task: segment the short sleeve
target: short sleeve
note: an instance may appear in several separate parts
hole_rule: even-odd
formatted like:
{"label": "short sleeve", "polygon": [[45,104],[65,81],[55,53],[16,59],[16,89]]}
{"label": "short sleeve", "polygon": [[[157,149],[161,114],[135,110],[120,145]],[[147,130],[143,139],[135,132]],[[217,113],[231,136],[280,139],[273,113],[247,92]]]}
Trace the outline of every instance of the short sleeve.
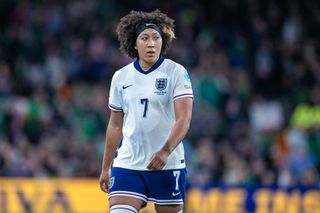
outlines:
{"label": "short sleeve", "polygon": [[182,68],[177,70],[176,84],[174,88],[174,90],[173,99],[175,100],[186,97],[190,97],[193,98],[193,92],[192,87],[191,80],[187,71],[182,67],[180,67]]}
{"label": "short sleeve", "polygon": [[118,77],[117,73],[115,73],[112,78],[111,84],[109,92],[109,105],[108,105],[111,110],[116,111],[122,111],[121,98],[119,90],[117,86],[118,85]]}

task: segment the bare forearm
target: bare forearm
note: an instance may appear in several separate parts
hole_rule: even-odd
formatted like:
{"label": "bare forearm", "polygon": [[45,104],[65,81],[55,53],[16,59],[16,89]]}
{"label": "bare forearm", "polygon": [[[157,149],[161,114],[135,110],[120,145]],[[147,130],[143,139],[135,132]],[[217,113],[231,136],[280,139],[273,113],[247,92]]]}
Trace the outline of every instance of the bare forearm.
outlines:
{"label": "bare forearm", "polygon": [[176,148],[183,139],[185,136],[190,126],[190,120],[186,118],[182,118],[182,119],[177,120],[167,141],[162,148],[162,150],[166,151],[169,154]]}
{"label": "bare forearm", "polygon": [[176,122],[168,139],[161,149],[153,154],[151,157],[147,166],[147,169],[152,170],[160,170],[166,165],[168,157],[170,154],[178,145],[184,137],[187,132],[189,128],[189,123],[190,123],[189,119],[183,118],[179,119],[177,119]]}
{"label": "bare forearm", "polygon": [[110,168],[114,158],[114,156],[119,144],[122,137],[122,132],[120,128],[110,127],[108,127],[106,134],[106,138],[104,154],[102,168],[103,170],[108,169]]}
{"label": "bare forearm", "polygon": [[171,133],[168,138],[167,141],[162,148],[162,150],[167,152],[169,154],[176,148],[183,139],[189,129],[192,115],[192,99],[190,98],[185,98],[175,101],[174,107],[175,105],[175,109],[176,121],[171,132]]}

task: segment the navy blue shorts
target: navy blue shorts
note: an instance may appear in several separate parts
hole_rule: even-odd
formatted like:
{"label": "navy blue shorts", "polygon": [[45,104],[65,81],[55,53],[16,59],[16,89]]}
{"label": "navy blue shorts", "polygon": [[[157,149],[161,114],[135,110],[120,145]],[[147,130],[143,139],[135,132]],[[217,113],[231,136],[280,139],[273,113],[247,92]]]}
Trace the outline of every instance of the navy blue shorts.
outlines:
{"label": "navy blue shorts", "polygon": [[116,196],[127,196],[137,198],[142,200],[146,202],[150,201],[156,204],[161,205],[167,205],[182,204],[184,203],[185,187],[185,183],[186,169],[169,170],[153,171],[142,171],[132,170],[121,168],[112,168],[112,174],[110,180],[109,198]]}

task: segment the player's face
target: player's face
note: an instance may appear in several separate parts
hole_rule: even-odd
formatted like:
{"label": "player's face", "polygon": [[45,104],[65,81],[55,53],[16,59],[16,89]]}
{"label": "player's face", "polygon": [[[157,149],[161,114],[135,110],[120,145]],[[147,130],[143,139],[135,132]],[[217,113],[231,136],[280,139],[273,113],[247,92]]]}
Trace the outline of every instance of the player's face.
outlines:
{"label": "player's face", "polygon": [[160,55],[162,46],[162,38],[159,32],[151,28],[148,28],[141,32],[137,37],[135,49],[138,51],[139,59],[140,66],[145,69],[147,69],[154,65],[158,59]]}

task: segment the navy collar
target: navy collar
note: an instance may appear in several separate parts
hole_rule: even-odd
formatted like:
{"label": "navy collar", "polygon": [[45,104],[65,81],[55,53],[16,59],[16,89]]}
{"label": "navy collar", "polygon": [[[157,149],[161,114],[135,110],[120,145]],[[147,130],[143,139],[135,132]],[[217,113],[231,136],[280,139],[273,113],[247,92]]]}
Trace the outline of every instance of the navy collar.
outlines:
{"label": "navy collar", "polygon": [[160,56],[156,63],[146,71],[143,70],[140,65],[139,62],[138,57],[136,60],[135,58],[134,64],[134,68],[135,66],[136,70],[144,74],[148,74],[155,70],[161,65],[165,58],[163,55],[160,55]]}

